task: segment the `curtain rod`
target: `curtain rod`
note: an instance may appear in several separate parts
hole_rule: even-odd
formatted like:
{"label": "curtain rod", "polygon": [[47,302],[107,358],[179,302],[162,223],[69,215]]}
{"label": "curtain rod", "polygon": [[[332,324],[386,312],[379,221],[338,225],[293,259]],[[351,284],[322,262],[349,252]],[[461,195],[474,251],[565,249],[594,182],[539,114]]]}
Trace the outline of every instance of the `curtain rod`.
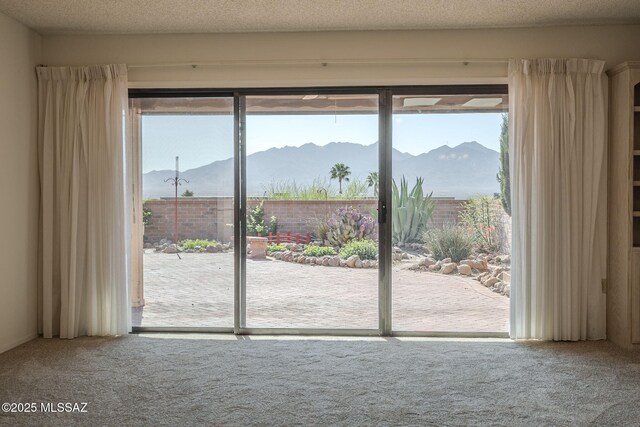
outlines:
{"label": "curtain rod", "polygon": [[154,68],[193,67],[191,68],[206,67],[243,66],[264,66],[299,65],[303,66],[308,65],[318,65],[324,67],[331,65],[367,65],[376,64],[380,65],[393,64],[405,64],[458,63],[465,66],[474,63],[486,63],[507,64],[509,59],[499,58],[491,58],[477,59],[459,58],[455,59],[449,58],[430,58],[428,59],[414,58],[377,59],[369,58],[367,59],[311,59],[289,60],[225,60],[209,62],[158,63],[156,64],[134,64],[128,65],[128,68]]}

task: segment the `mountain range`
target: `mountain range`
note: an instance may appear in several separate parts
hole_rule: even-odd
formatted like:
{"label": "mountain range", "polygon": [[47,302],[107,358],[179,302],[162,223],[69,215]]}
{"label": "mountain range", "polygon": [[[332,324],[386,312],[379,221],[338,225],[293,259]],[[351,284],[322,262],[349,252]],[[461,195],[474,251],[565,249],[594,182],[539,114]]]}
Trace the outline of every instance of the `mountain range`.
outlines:
{"label": "mountain range", "polygon": [[[494,194],[500,190],[495,177],[499,169],[499,153],[473,141],[451,147],[444,145],[425,153],[416,156],[393,149],[392,162],[393,178],[398,182],[404,175],[412,186],[417,177],[424,177],[424,190],[438,197],[452,197],[463,199],[476,195]],[[276,182],[294,182],[298,185],[309,185],[315,180],[328,182],[330,168],[337,163],[343,163],[350,167],[351,173],[350,178],[364,180],[370,172],[378,170],[378,144],[364,145],[346,142],[334,142],[320,146],[310,143],[297,147],[274,148],[247,156],[247,195],[252,196],[262,196],[270,184]],[[196,196],[233,196],[233,159],[226,159],[181,172],[180,177],[189,181],[180,187],[179,194],[188,188]],[[174,176],[174,171],[170,170],[149,171],[143,175],[143,198],[169,197],[174,195],[174,188],[163,180]],[[337,181],[333,180],[332,185],[337,189]]]}

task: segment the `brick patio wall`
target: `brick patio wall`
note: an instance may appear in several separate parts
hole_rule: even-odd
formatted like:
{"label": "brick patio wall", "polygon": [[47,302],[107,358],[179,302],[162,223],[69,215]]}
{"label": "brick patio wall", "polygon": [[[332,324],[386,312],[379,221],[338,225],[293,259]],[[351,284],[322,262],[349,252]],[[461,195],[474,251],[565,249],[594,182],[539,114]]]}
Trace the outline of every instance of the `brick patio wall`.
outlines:
{"label": "brick patio wall", "polygon": [[[234,210],[232,197],[179,197],[178,202],[178,240],[200,238],[213,239],[223,242],[228,242],[232,240],[233,233],[232,229]],[[175,202],[174,198],[164,198],[155,200],[149,200],[144,203],[144,207],[149,209],[152,213],[150,225],[145,226],[144,237],[144,242],[157,242],[164,238],[174,240],[174,234]]]}
{"label": "brick patio wall", "polygon": [[[213,239],[223,242],[232,241],[233,231],[233,198],[229,197],[180,197],[178,201],[178,239],[197,238]],[[377,207],[377,199],[367,199],[347,201],[343,200],[313,201],[270,200],[264,199],[263,204],[265,212],[265,221],[269,221],[272,215],[276,217],[279,225],[279,231],[285,233],[289,232],[300,234],[313,233],[315,221],[322,221],[340,207],[352,206],[366,213],[374,211]],[[146,201],[144,206],[152,212],[151,224],[145,227],[145,242],[157,242],[164,238],[173,240],[174,229],[175,203],[173,198]],[[456,223],[464,201],[451,198],[434,198],[435,206],[430,226],[438,227],[450,223]],[[260,203],[261,199],[251,199],[247,202],[250,210]]]}
{"label": "brick patio wall", "polygon": [[445,225],[458,223],[460,213],[466,200],[457,200],[453,198],[433,198],[435,204],[430,225],[431,227],[439,228]]}
{"label": "brick patio wall", "polygon": [[[355,200],[351,201],[339,200],[318,201],[314,200],[303,200],[299,201],[287,200],[264,200],[263,205],[265,212],[265,221],[269,221],[272,216],[276,216],[278,224],[278,230],[282,233],[290,233],[300,234],[313,233],[314,229],[314,224],[331,217],[332,213],[337,209],[347,206],[351,206],[358,209],[364,213],[369,214],[377,209],[377,200],[373,199],[367,200]],[[260,200],[248,200],[249,208],[253,208],[260,203]]]}

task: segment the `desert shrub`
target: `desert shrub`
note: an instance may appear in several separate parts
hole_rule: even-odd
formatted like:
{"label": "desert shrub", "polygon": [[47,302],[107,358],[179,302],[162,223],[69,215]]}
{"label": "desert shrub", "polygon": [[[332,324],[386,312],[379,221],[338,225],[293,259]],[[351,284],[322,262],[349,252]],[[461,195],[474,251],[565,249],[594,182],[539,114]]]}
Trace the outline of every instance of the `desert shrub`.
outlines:
{"label": "desert shrub", "polygon": [[217,244],[216,240],[198,239],[185,239],[180,244],[183,250],[193,250],[197,247],[204,249],[208,246],[212,246]]}
{"label": "desert shrub", "polygon": [[147,226],[151,224],[152,218],[152,212],[149,208],[145,206],[142,211],[143,213],[143,225]]}
{"label": "desert shrub", "polygon": [[282,252],[287,250],[287,247],[283,244],[271,244],[266,247],[266,251],[271,252]]}
{"label": "desert shrub", "polygon": [[370,240],[352,240],[340,249],[340,258],[346,259],[353,255],[357,255],[363,260],[375,260],[378,253],[378,245],[376,241]]}
{"label": "desert shrub", "polygon": [[369,186],[366,181],[358,179],[353,179],[347,183],[343,192],[342,197],[346,199],[355,199],[367,197],[369,190]]}
{"label": "desert shrub", "polygon": [[416,179],[416,183],[410,191],[407,182],[403,175],[399,188],[393,179],[392,196],[392,234],[394,243],[405,243],[417,241],[431,218],[435,204],[432,199],[432,194],[425,195],[423,191],[423,178],[419,177]]}
{"label": "desert shrub", "polygon": [[337,253],[333,248],[324,246],[306,246],[303,252],[304,256],[311,256],[318,257],[328,255],[336,255]]}
{"label": "desert shrub", "polygon": [[511,198],[509,160],[509,153],[508,114],[506,113],[502,115],[501,132],[499,141],[500,143],[500,168],[497,177],[498,182],[500,185],[500,190],[499,197],[504,210],[510,217],[511,213]]}
{"label": "desert shrub", "polygon": [[334,195],[330,185],[326,180],[315,179],[312,183],[307,185],[301,184],[297,184],[295,180],[291,181],[273,181],[264,187],[265,196],[274,200],[321,200],[333,197]]}
{"label": "desert shrub", "polygon": [[460,217],[461,223],[472,229],[475,246],[478,250],[490,252],[499,251],[502,245],[503,223],[502,218],[504,210],[499,199],[494,197],[486,196],[482,196],[469,199],[464,205]]}
{"label": "desert shrub", "polygon": [[318,218],[315,218],[308,221],[310,225],[312,230],[312,235],[314,239],[324,242],[327,238],[328,231],[328,227],[327,220]]}
{"label": "desert shrub", "polygon": [[269,229],[270,232],[275,234],[276,232],[277,234],[279,223],[278,225],[277,219],[275,216],[271,216],[270,220]]}
{"label": "desert shrub", "polygon": [[357,209],[350,207],[346,207],[337,209],[332,216],[328,223],[327,239],[331,245],[342,246],[353,240],[372,239],[375,235],[376,227],[376,223],[374,219],[364,215]]}
{"label": "desert shrub", "polygon": [[364,198],[368,196],[370,191],[369,184],[365,180],[356,179],[349,181],[345,186],[342,194],[338,193],[327,179],[315,178],[311,184],[298,184],[295,180],[273,181],[263,187],[265,196],[266,197],[273,200],[334,200],[345,199]]}
{"label": "desert shrub", "polygon": [[465,227],[450,225],[446,225],[441,228],[428,230],[423,233],[423,240],[427,248],[436,259],[440,259],[451,258],[453,262],[458,262],[469,257],[472,251],[474,240],[472,232]]}
{"label": "desert shrub", "polygon": [[265,235],[274,230],[277,231],[278,226],[276,216],[271,216],[271,224],[266,224],[264,218],[265,213],[264,211],[263,202],[248,211],[246,230],[248,236]]}
{"label": "desert shrub", "polygon": [[255,236],[259,234],[265,234],[267,227],[265,226],[264,215],[264,211],[263,204],[262,202],[249,211],[247,219],[246,233],[250,236]]}

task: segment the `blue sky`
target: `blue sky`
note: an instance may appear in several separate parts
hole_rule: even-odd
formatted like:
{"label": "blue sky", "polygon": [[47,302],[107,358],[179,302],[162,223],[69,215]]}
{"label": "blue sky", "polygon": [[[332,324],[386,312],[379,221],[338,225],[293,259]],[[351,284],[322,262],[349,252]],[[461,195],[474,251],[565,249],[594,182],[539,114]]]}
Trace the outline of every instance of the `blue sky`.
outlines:
{"label": "blue sky", "polygon": [[[180,156],[180,171],[187,170],[231,157],[233,153],[233,116],[179,115],[144,115],[142,121],[143,163],[143,174],[152,170],[171,169],[175,168],[175,156]],[[298,146],[311,142],[321,146],[336,141],[370,145],[378,140],[378,126],[377,115],[255,115],[247,117],[247,144],[248,154],[269,149],[273,147]],[[499,151],[499,141],[501,113],[483,113],[469,114],[457,113],[453,114],[408,114],[394,115],[393,122],[394,149],[416,155],[429,151],[443,145],[455,146],[461,143],[474,140],[489,148]]]}

